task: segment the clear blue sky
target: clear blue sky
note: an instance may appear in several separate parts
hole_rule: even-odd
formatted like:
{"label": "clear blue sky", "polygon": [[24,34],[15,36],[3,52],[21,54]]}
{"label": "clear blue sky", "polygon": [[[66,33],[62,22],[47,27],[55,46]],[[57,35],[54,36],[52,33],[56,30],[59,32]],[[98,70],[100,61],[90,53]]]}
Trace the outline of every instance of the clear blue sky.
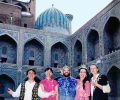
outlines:
{"label": "clear blue sky", "polygon": [[83,25],[93,17],[104,8],[113,0],[36,0],[36,18],[44,11],[47,9],[52,7],[52,4],[54,4],[54,7],[58,9],[64,13],[65,14],[71,14],[73,15],[72,28],[72,33],[74,33],[76,31]]}

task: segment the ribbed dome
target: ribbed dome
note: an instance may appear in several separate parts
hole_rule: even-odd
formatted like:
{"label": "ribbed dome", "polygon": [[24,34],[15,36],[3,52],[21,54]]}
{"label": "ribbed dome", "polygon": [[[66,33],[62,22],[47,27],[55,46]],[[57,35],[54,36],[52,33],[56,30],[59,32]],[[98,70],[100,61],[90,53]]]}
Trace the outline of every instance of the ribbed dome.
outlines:
{"label": "ribbed dome", "polygon": [[36,28],[39,29],[44,29],[48,31],[57,32],[62,30],[62,32],[65,32],[66,30],[67,34],[70,32],[70,27],[71,29],[70,24],[70,22],[68,18],[60,11],[57,9],[53,7],[51,8],[50,8],[43,12],[37,19],[36,24]]}

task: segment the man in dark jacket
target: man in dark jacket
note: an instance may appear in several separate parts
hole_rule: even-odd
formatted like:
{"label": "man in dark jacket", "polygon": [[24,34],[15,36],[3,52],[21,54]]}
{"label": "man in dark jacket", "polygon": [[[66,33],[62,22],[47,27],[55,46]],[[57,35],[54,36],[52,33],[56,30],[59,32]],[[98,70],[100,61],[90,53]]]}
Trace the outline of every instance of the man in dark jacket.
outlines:
{"label": "man in dark jacket", "polygon": [[98,67],[94,64],[93,63],[90,67],[90,71],[92,75],[91,82],[91,99],[94,100],[108,100],[108,93],[110,92],[110,88],[107,77],[105,75],[101,75],[99,72],[99,71]]}

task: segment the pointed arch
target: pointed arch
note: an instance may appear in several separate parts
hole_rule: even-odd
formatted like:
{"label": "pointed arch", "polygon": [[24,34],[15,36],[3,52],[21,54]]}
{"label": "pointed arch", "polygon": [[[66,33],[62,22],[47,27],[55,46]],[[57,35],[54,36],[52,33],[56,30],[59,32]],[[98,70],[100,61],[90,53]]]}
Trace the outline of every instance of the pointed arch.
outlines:
{"label": "pointed arch", "polygon": [[26,13],[27,9],[24,5],[19,2],[20,3],[15,4],[21,7],[21,11],[25,11]]}
{"label": "pointed arch", "polygon": [[29,42],[29,41],[34,40],[38,41],[40,44],[44,46],[44,42],[40,41],[41,40],[37,37],[33,37],[29,39],[24,42],[24,45]]}
{"label": "pointed arch", "polygon": [[2,23],[4,22],[0,20],[0,23]]}
{"label": "pointed arch", "polygon": [[63,44],[66,48],[68,51],[68,45],[62,41],[55,41],[57,42],[53,43],[51,47],[56,44],[59,43]]}
{"label": "pointed arch", "polygon": [[35,39],[32,39],[26,42],[24,46],[23,62],[23,65],[32,65],[43,66],[44,64],[44,47],[39,41],[34,38]]}
{"label": "pointed arch", "polygon": [[88,62],[94,60],[99,57],[100,53],[99,48],[99,35],[97,31],[93,29],[91,29],[87,37],[87,60]]}
{"label": "pointed arch", "polygon": [[68,49],[62,42],[59,42],[55,43],[53,46],[52,44],[51,51],[51,66],[54,67],[63,67],[63,66],[68,64]]}
{"label": "pointed arch", "polygon": [[0,38],[2,36],[6,36],[10,38],[10,40],[13,40],[17,45],[17,40],[13,39],[15,38],[13,37],[7,33],[2,33],[4,34],[0,34]]}
{"label": "pointed arch", "polygon": [[82,43],[78,40],[77,40],[74,46],[74,67],[80,66],[82,63]]}
{"label": "pointed arch", "polygon": [[120,22],[118,18],[114,17],[110,17],[106,23],[104,29],[104,35],[103,33],[104,41],[104,53],[105,55],[111,53],[112,51],[119,50],[120,48],[120,38],[119,40],[120,36]]}
{"label": "pointed arch", "polygon": [[7,3],[8,3],[7,0],[2,0],[2,2]]}

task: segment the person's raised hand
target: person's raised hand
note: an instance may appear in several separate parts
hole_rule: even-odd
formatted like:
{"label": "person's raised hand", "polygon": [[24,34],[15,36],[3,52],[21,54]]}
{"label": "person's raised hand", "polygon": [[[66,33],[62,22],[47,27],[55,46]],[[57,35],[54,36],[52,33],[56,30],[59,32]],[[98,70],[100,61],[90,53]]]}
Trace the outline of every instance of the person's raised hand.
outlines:
{"label": "person's raised hand", "polygon": [[11,95],[12,95],[13,91],[9,88],[8,87],[7,92]]}

